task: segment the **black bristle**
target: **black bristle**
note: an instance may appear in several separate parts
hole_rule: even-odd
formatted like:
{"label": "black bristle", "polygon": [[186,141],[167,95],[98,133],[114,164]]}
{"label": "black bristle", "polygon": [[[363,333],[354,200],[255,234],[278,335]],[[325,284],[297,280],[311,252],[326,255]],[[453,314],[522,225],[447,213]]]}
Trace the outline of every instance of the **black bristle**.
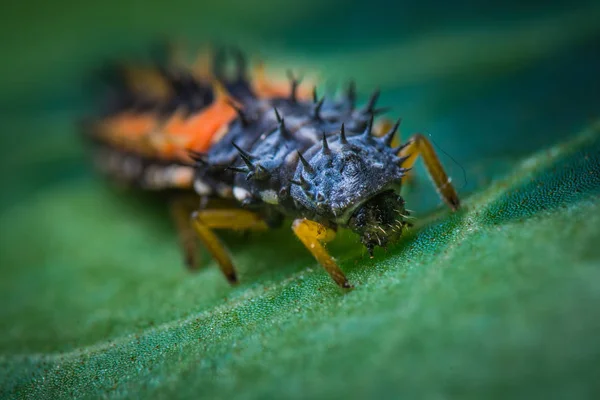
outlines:
{"label": "black bristle", "polygon": [[285,137],[289,137],[289,133],[286,128],[284,118],[281,118],[279,121],[278,129],[281,136]]}
{"label": "black bristle", "polygon": [[371,113],[373,116],[377,116],[386,113],[391,110],[391,107],[381,107],[372,110]]}
{"label": "black bristle", "polygon": [[246,58],[244,54],[239,48],[236,47],[232,48],[232,49],[236,62],[237,72],[236,70],[238,80],[244,80],[246,76],[247,64]]}
{"label": "black bristle", "polygon": [[407,142],[407,143],[402,144],[396,147],[391,149],[394,154],[400,154],[398,153],[409,145],[411,144],[411,142]]}
{"label": "black bristle", "polygon": [[343,144],[347,144],[348,142],[345,134],[345,130],[344,123],[341,124],[340,135],[340,143]]}
{"label": "black bristle", "polygon": [[263,180],[268,179],[271,175],[271,174],[266,168],[259,164],[257,164],[254,169],[247,174],[246,179],[247,180],[253,179],[258,180]]}
{"label": "black bristle", "polygon": [[371,117],[370,117],[365,130],[363,133],[363,137],[369,138],[371,137],[374,120],[374,118],[372,114]]}
{"label": "black bristle", "polygon": [[301,174],[300,176],[300,180],[299,181],[291,179],[290,182],[292,184],[299,186],[305,191],[307,191],[311,186],[304,178]]}
{"label": "black bristle", "polygon": [[400,117],[391,129],[389,132],[385,134],[382,138],[382,141],[386,146],[390,146],[399,127],[402,120]]}
{"label": "black bristle", "polygon": [[277,109],[277,108],[274,107],[274,110],[276,118],[278,123],[281,123],[282,119],[282,118]]}
{"label": "black bristle", "polygon": [[354,109],[356,101],[356,86],[354,81],[350,81],[348,87],[346,95],[348,101],[351,109]]}
{"label": "black bristle", "polygon": [[397,165],[402,166],[402,165],[406,160],[410,158],[410,155],[405,155],[407,156],[400,157],[398,158]]}
{"label": "black bristle", "polygon": [[373,92],[373,93],[370,97],[366,105],[365,106],[365,112],[369,113],[373,113],[375,105],[377,101],[380,94],[380,90],[378,89]]}
{"label": "black bristle", "polygon": [[233,166],[229,166],[225,169],[240,173],[246,173],[250,172],[250,169],[246,167],[239,167]]}
{"label": "black bristle", "polygon": [[215,51],[213,62],[213,73],[215,77],[219,80],[225,80],[225,72],[224,74],[226,59],[225,49],[220,45]]}
{"label": "black bristle", "polygon": [[232,141],[232,145],[239,151],[240,156],[244,162],[248,167],[250,170],[254,170],[254,164],[251,162],[254,157],[242,149],[233,142]]}
{"label": "black bristle", "polygon": [[323,132],[322,141],[322,153],[326,155],[332,154],[331,153],[327,140],[326,134],[324,133]]}
{"label": "black bristle", "polygon": [[299,85],[299,80],[294,77],[291,71],[288,71],[288,78],[290,81],[291,90],[290,91],[290,100],[295,103],[297,99],[297,89]]}
{"label": "black bristle", "polygon": [[239,107],[233,102],[229,100],[226,102],[235,110],[242,125],[242,126],[246,127],[249,125],[249,121],[246,116],[242,109]]}
{"label": "black bristle", "polygon": [[313,118],[316,119],[320,119],[320,111],[323,105],[325,99],[324,97],[316,103],[313,112]]}
{"label": "black bristle", "polygon": [[310,164],[303,156],[300,151],[296,152],[298,153],[299,159],[303,165],[305,171],[312,175],[316,174],[314,169]]}

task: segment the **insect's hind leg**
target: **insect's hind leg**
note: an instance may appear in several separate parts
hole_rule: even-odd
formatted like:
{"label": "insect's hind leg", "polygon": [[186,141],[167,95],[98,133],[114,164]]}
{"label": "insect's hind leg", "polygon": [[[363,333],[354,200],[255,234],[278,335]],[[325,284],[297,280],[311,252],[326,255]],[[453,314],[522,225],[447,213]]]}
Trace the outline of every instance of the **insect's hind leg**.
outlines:
{"label": "insect's hind leg", "polygon": [[183,253],[184,261],[187,268],[191,270],[195,270],[199,269],[198,244],[197,238],[190,222],[189,216],[194,210],[198,208],[198,204],[197,197],[183,196],[177,196],[170,200],[169,206],[172,219],[174,221]]}
{"label": "insect's hind leg", "polygon": [[413,166],[418,156],[422,156],[426,168],[439,194],[452,210],[456,211],[460,206],[460,201],[458,195],[444,169],[430,141],[424,136],[420,134],[416,134],[411,138],[406,146],[401,150],[399,155],[408,157],[401,167],[409,168]]}
{"label": "insect's hind leg", "polygon": [[212,229],[251,230],[263,230],[268,228],[267,224],[259,215],[249,211],[240,209],[208,209],[193,212],[191,216],[191,223],[196,232],[198,237],[218,263],[221,270],[229,282],[233,284],[238,281],[236,272],[227,249],[215,234]]}

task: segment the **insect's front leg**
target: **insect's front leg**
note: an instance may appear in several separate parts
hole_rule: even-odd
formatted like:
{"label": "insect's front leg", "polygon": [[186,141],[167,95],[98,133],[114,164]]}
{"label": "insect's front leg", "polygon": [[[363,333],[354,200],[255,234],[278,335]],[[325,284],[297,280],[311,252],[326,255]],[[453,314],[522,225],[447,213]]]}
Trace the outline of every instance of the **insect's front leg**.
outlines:
{"label": "insect's front leg", "polygon": [[410,140],[406,146],[401,150],[399,155],[408,157],[401,167],[409,168],[413,166],[418,156],[422,156],[426,168],[439,194],[452,210],[456,211],[460,206],[460,201],[456,191],[453,186],[432,146],[431,142],[424,136],[420,134],[416,134]]}
{"label": "insect's front leg", "polygon": [[249,211],[241,209],[208,209],[193,212],[191,216],[191,223],[196,232],[198,237],[218,263],[221,270],[229,282],[233,284],[238,281],[236,272],[227,249],[215,234],[212,229],[251,230],[263,230],[268,228],[267,224],[259,215]]}
{"label": "insect's front leg", "polygon": [[319,223],[305,219],[295,219],[292,225],[292,228],[295,234],[323,267],[334,281],[342,288],[352,288],[352,286],[348,281],[343,272],[324,247],[324,243],[327,243],[335,238],[335,231]]}

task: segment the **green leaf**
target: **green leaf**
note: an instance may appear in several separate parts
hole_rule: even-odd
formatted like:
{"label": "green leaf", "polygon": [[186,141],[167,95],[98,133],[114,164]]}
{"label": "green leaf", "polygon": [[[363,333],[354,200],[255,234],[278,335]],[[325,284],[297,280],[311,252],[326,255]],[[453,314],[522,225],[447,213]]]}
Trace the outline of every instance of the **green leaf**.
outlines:
{"label": "green leaf", "polygon": [[[240,273],[241,285],[231,288],[209,258],[199,273],[188,273],[182,266],[176,236],[161,201],[111,187],[91,173],[86,154],[76,140],[72,121],[82,113],[76,105],[52,108],[53,100],[30,101],[31,113],[4,112],[0,151],[0,175],[3,183],[0,210],[0,398],[141,397],[177,398],[386,397],[419,398],[469,397],[473,398],[598,397],[600,368],[600,245],[600,185],[599,58],[592,50],[598,35],[596,10],[570,14],[557,13],[490,30],[476,28],[438,38],[429,36],[371,51],[325,56],[314,50],[314,61],[331,72],[339,65],[371,85],[383,84],[382,101],[397,106],[406,120],[405,133],[423,129],[431,134],[464,199],[464,209],[454,214],[444,209],[422,173],[407,190],[407,207],[417,211],[416,227],[397,244],[370,259],[353,235],[345,231],[329,247],[356,288],[347,294],[339,290],[294,237],[288,227],[248,237],[223,233]],[[298,32],[280,25],[270,31],[299,41]],[[419,61],[395,70],[390,65],[408,59]],[[49,71],[68,70],[60,57]],[[478,50],[492,42],[502,54]],[[72,94],[79,83],[66,83],[53,75]],[[30,70],[26,74],[45,78],[50,72]],[[51,82],[41,99],[53,98]],[[10,93],[17,93],[16,83],[5,84]],[[453,159],[466,169],[467,183]],[[14,65],[33,55],[29,49]],[[481,54],[473,65],[470,54]]]}

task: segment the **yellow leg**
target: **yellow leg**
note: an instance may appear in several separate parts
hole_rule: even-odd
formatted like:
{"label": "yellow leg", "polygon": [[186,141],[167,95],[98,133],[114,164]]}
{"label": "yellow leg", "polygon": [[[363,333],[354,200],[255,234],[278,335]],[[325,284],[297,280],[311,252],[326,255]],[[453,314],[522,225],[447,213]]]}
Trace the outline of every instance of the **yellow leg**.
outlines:
{"label": "yellow leg", "polygon": [[460,205],[460,201],[451,181],[445,172],[436,154],[430,141],[420,133],[411,138],[408,145],[400,151],[400,156],[408,156],[408,158],[402,165],[402,167],[409,168],[413,166],[418,156],[422,156],[424,163],[429,174],[432,179],[439,194],[452,210],[456,211]]}
{"label": "yellow leg", "polygon": [[185,263],[188,269],[195,270],[199,268],[198,252],[198,248],[196,236],[189,221],[190,213],[198,206],[198,202],[194,199],[177,197],[170,201],[170,211],[178,234],[182,249]]}
{"label": "yellow leg", "polygon": [[342,288],[352,288],[352,286],[348,281],[343,272],[332,258],[322,244],[334,239],[335,235],[335,231],[316,222],[305,219],[296,219],[293,223],[292,228],[295,234],[323,267],[335,282]]}
{"label": "yellow leg", "polygon": [[267,229],[267,225],[257,214],[241,209],[216,209],[212,210],[202,210],[193,212],[191,218],[192,224],[199,238],[218,263],[221,270],[231,284],[237,283],[237,275],[229,254],[227,250],[223,244],[214,233],[212,229],[253,230],[260,230]]}

